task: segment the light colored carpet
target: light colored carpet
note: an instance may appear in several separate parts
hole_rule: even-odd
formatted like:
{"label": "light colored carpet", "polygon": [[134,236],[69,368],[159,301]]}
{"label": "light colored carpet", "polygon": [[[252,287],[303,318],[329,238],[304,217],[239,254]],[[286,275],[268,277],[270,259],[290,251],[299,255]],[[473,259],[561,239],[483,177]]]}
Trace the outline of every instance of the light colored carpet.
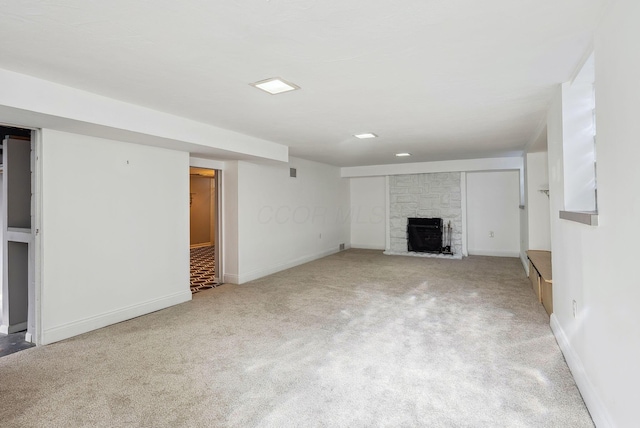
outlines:
{"label": "light colored carpet", "polygon": [[594,426],[550,330],[546,313],[536,300],[518,258],[469,257],[461,261],[387,256],[376,251],[350,250],[240,286],[226,285],[196,294],[193,301],[49,346],[29,349],[0,359],[0,425],[4,427],[78,427],[82,426],[207,427],[420,426],[437,427],[589,427]]}

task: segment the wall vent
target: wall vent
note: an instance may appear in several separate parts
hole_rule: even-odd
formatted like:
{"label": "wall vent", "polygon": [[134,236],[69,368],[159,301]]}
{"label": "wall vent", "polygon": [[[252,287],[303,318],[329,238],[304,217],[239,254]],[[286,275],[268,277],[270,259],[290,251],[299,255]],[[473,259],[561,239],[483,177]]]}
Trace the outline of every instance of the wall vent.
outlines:
{"label": "wall vent", "polygon": [[295,178],[297,177],[297,172],[296,168],[290,168],[290,177]]}
{"label": "wall vent", "polygon": [[345,249],[345,244],[343,243],[342,242],[339,246],[339,250],[341,251]]}

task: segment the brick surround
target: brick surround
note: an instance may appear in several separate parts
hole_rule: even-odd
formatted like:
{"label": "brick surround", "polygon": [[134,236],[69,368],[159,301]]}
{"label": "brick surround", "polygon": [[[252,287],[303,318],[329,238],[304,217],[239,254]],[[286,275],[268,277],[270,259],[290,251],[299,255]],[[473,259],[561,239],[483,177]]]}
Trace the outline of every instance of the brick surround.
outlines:
{"label": "brick surround", "polygon": [[421,217],[428,218],[441,217],[445,226],[450,222],[453,229],[451,247],[455,255],[462,256],[462,216],[461,193],[461,173],[448,173],[439,173],[399,175],[389,177],[389,197],[390,209],[389,214],[390,253],[408,253],[406,235],[407,221],[408,217]]}

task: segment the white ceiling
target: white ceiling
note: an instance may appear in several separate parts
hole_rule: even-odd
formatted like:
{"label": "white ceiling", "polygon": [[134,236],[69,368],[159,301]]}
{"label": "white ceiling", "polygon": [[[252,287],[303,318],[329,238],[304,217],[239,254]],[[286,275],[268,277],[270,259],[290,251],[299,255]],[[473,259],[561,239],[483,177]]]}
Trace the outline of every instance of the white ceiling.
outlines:
{"label": "white ceiling", "polygon": [[[291,155],[341,166],[349,166],[516,155],[536,136],[555,85],[570,78],[591,44],[591,33],[608,0],[238,0],[110,0],[0,1],[0,67],[182,116],[289,146]],[[301,86],[301,90],[273,96],[248,85],[276,75]],[[376,132],[378,139],[357,140],[352,133]],[[396,159],[393,154],[404,150],[414,154],[409,158]]]}

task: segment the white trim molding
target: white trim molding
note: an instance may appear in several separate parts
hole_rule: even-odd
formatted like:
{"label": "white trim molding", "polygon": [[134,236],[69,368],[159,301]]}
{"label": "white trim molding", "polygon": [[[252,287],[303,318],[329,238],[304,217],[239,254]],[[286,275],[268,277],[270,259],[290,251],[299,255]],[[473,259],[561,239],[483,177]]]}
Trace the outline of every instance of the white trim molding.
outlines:
{"label": "white trim molding", "polygon": [[[301,257],[292,261],[277,265],[264,269],[259,269],[236,275],[232,275],[224,274],[225,282],[236,284],[243,284],[284,270],[319,259],[342,251],[338,248],[334,249],[328,250],[313,254]],[[351,248],[350,245],[345,245],[345,250]]]}
{"label": "white trim molding", "polygon": [[468,254],[472,256],[482,256],[503,257],[507,257],[520,258],[520,251],[511,251],[489,250],[479,250],[469,249]]}
{"label": "white trim molding", "polygon": [[523,158],[520,156],[518,157],[488,158],[425,162],[397,164],[345,167],[341,168],[341,174],[342,178],[415,174],[445,172],[460,172],[481,171],[504,170],[517,170],[522,171],[523,167]]}
{"label": "white trim molding", "polygon": [[192,300],[192,294],[189,288],[185,285],[185,291],[184,291],[112,311],[61,325],[42,331],[40,344],[49,344],[100,328],[173,306],[182,303]]}
{"label": "white trim molding", "polygon": [[352,243],[351,248],[356,249],[376,250],[384,251],[385,250],[385,246],[376,245],[356,244]]}
{"label": "white trim molding", "polygon": [[598,428],[607,428],[614,427],[612,420],[606,407],[589,378],[579,357],[574,351],[555,314],[551,314],[550,321],[551,329],[562,352],[579,390],[594,422]]}

